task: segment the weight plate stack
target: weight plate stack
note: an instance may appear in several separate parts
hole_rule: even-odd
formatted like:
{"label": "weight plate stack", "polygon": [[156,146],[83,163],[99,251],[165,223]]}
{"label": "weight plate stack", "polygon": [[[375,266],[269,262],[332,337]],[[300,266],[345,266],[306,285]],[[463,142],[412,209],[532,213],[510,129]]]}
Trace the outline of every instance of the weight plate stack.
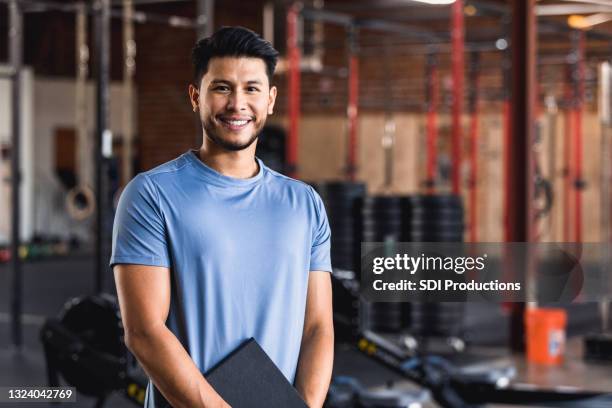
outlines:
{"label": "weight plate stack", "polygon": [[403,221],[402,206],[403,198],[398,196],[371,196],[363,198],[361,211],[363,226],[363,231],[362,238],[364,242],[400,242],[402,238]]}
{"label": "weight plate stack", "polygon": [[358,272],[359,266],[361,236],[360,232],[359,201],[366,193],[366,187],[364,183],[348,182],[329,182],[318,184],[316,188],[324,201],[332,233],[331,252],[332,264],[334,268],[349,270]]}
{"label": "weight plate stack", "polygon": [[[409,196],[404,200],[403,215],[404,230],[403,240],[409,242],[462,242],[464,230],[464,211],[462,201],[460,196],[449,194],[442,194],[438,195],[421,195]],[[460,337],[461,333],[464,311],[463,303],[448,303],[442,302],[434,303],[415,302],[404,306],[410,310],[411,318],[410,332],[415,335],[425,337]]]}
{"label": "weight plate stack", "polygon": [[397,302],[371,302],[363,304],[363,324],[367,330],[379,333],[397,334],[402,332],[410,323],[409,319],[410,317],[405,311],[404,304]]}
{"label": "weight plate stack", "polygon": [[[322,198],[325,205],[332,235],[331,242],[331,257],[333,269],[340,269],[355,272],[350,276],[358,278],[361,236],[360,209],[359,205],[360,199],[366,194],[366,187],[364,183],[344,182],[316,183],[315,188]],[[358,331],[359,315],[359,304],[358,291],[350,290],[351,284],[344,278],[340,279],[340,271],[332,275],[333,303],[334,317],[337,341],[344,342],[352,342]]]}
{"label": "weight plate stack", "polygon": [[[402,238],[403,224],[403,216],[402,212],[404,197],[396,196],[369,196],[362,199],[362,213],[363,232],[362,236],[364,242],[400,242]],[[402,303],[388,302],[372,302],[363,304],[363,323],[369,330],[380,333],[399,333],[408,326],[409,318]]]}
{"label": "weight plate stack", "polygon": [[404,199],[403,212],[404,233],[402,239],[407,242],[462,242],[464,227],[463,205],[460,197],[455,195],[446,194],[444,195],[421,195],[409,196]]}
{"label": "weight plate stack", "polygon": [[410,330],[411,334],[427,337],[461,337],[462,326],[464,310],[462,303],[439,302],[440,303],[416,302],[411,304],[412,316]]}

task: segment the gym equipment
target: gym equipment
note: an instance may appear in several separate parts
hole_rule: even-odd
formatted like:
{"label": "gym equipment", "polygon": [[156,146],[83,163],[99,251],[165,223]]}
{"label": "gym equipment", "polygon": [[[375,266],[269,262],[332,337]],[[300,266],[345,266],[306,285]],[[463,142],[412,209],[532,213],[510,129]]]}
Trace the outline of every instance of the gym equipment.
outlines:
{"label": "gym equipment", "polygon": [[[403,198],[399,196],[381,196],[371,196],[363,198],[361,211],[363,222],[363,241],[368,242],[383,242],[389,246],[389,250],[393,252],[393,244],[402,241],[403,231],[403,223],[402,210]],[[382,333],[398,333],[408,326],[407,315],[404,304],[396,302],[363,302],[360,311],[361,328]]]}
{"label": "gym equipment", "polygon": [[135,136],[134,87],[134,76],[136,68],[136,45],[134,31],[134,4],[133,0],[123,0],[123,45],[124,51],[123,90],[123,97],[125,104],[123,111],[123,141],[122,174],[122,184],[125,185],[132,179],[133,173],[133,141]]}
{"label": "gym equipment", "polygon": [[[461,197],[453,194],[439,194],[437,195],[420,195],[406,197],[403,202],[404,241],[411,242],[463,242],[464,214]],[[426,349],[431,338],[446,338],[450,347],[456,351],[461,351],[464,347],[461,330],[463,325],[464,304],[458,303],[446,303],[412,302],[405,307],[407,313],[410,313],[410,335],[420,338],[420,349]]]}
{"label": "gym equipment", "polygon": [[66,197],[66,209],[69,215],[74,219],[78,221],[82,221],[90,217],[95,212],[95,196],[93,190],[88,185],[79,185],[69,190]]}
{"label": "gym equipment", "polygon": [[357,53],[358,47],[358,34],[359,30],[352,24],[347,30],[348,66],[348,93],[347,98],[348,102],[347,111],[347,144],[346,175],[349,181],[354,181],[357,173],[357,149],[359,96],[359,58]]}
{"label": "gym equipment", "polygon": [[480,76],[480,52],[472,52],[470,55],[470,67],[469,71],[470,83],[469,103],[470,119],[470,156],[469,160],[470,164],[469,191],[469,221],[470,225],[469,232],[471,242],[478,242],[478,197],[479,185],[478,178],[479,128],[479,117],[480,113],[479,108]]}
{"label": "gym equipment", "polygon": [[357,333],[359,321],[358,317],[359,301],[359,284],[361,228],[359,212],[360,200],[366,193],[366,187],[364,183],[342,182],[329,182],[315,185],[315,188],[321,196],[325,205],[332,233],[331,250],[331,256],[334,273],[332,277],[333,305],[336,335],[336,341],[352,341]]}
{"label": "gym equipment", "polygon": [[404,199],[403,212],[404,231],[403,238],[404,242],[463,242],[464,225],[463,205],[460,196],[440,194],[441,195],[423,195],[409,196]]}
{"label": "gym equipment", "polygon": [[69,384],[75,387],[78,392],[97,398],[96,407],[102,407],[106,398],[114,391],[122,391],[128,399],[139,405],[143,403],[147,381],[143,374],[136,369],[133,358],[123,343],[123,327],[116,299],[109,295],[101,295],[71,299],[66,303],[58,317],[47,319],[40,332],[40,337],[43,344],[47,365],[48,386],[60,386],[60,376]]}
{"label": "gym equipment", "polygon": [[584,358],[587,360],[612,362],[612,333],[606,333],[591,334],[585,337],[584,344]]}
{"label": "gym equipment", "polygon": [[503,359],[492,360],[477,356],[471,357],[460,355],[456,362],[441,355],[432,354],[416,356],[400,342],[393,338],[363,331],[357,344],[362,353],[410,380],[428,389],[436,403],[445,408],[464,408],[477,407],[483,404],[495,404],[530,405],[556,407],[560,406],[581,408],[610,406],[611,399],[609,393],[599,392],[589,392],[573,388],[543,388],[536,386],[512,385],[511,381],[516,375],[516,369],[510,362]]}
{"label": "gym equipment", "polygon": [[361,231],[359,211],[359,199],[366,195],[366,187],[364,183],[344,182],[319,183],[316,188],[324,201],[332,233],[331,254],[333,268],[354,271],[358,274],[359,266]]}
{"label": "gym equipment", "polygon": [[426,87],[426,133],[427,137],[426,160],[426,176],[425,185],[429,193],[433,193],[435,189],[437,168],[438,128],[439,90],[439,83],[438,60],[435,50],[432,49],[427,55],[426,64],[426,79],[425,83]]}
{"label": "gym equipment", "polygon": [[87,11],[84,3],[78,3],[76,11],[76,48],[77,52],[76,65],[76,70],[77,74],[75,88],[75,119],[77,134],[77,147],[75,150],[75,162],[76,166],[75,171],[75,185],[71,187],[66,196],[65,204],[68,214],[74,219],[78,221],[83,221],[92,216],[95,210],[95,196],[93,191],[89,185],[85,184],[81,166],[82,162],[81,157],[85,152],[89,153],[89,143],[87,118],[86,109],[86,85],[88,76],[89,50],[87,43]]}
{"label": "gym equipment", "polygon": [[[610,127],[612,123],[611,103],[610,99],[612,75],[612,70],[609,62],[605,62],[600,65],[600,118],[602,134],[601,145],[601,161],[603,168],[600,182],[601,190],[600,206],[602,217],[602,242],[612,242],[612,223],[610,208],[612,198],[610,184],[612,180],[612,157]],[[612,361],[612,332],[610,332],[610,298],[604,298],[599,303],[601,319],[601,332],[587,335],[584,340],[584,359],[598,361]],[[612,254],[607,253],[607,265],[612,259]]]}
{"label": "gym equipment", "polygon": [[366,388],[355,378],[343,376],[335,376],[332,380],[324,407],[329,408],[403,408],[407,407],[412,408],[420,408],[426,403],[430,402],[430,393],[424,389],[409,390],[386,387],[387,388]]}
{"label": "gym equipment", "polygon": [[371,196],[363,199],[362,206],[363,228],[363,240],[366,242],[401,242],[403,236],[402,232],[403,228],[402,217],[402,198],[398,196]]}

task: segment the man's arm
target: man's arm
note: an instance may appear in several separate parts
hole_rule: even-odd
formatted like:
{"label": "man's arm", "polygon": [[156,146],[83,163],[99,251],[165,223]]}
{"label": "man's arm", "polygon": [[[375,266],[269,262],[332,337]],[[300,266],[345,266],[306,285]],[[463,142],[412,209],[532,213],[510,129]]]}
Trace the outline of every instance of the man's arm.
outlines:
{"label": "man's arm", "polygon": [[331,280],[329,272],[310,271],[309,276],[305,317],[303,335],[296,378],[296,388],[310,408],[321,408],[324,402],[331,379],[333,365],[334,339]]}
{"label": "man's arm", "polygon": [[170,300],[170,275],[169,268],[138,265],[129,265],[122,264],[114,266],[114,272],[125,335],[126,345],[133,353],[155,385],[174,408],[211,407],[229,407],[214,390],[205,379],[178,339],[165,325],[169,310]]}

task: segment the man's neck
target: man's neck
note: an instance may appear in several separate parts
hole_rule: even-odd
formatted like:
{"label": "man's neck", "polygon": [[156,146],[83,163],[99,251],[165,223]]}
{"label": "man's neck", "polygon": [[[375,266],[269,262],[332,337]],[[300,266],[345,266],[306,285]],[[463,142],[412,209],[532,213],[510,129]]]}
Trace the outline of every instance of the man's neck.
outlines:
{"label": "man's neck", "polygon": [[222,174],[234,178],[245,179],[253,177],[259,173],[259,166],[255,158],[255,148],[254,144],[248,148],[241,151],[233,152],[224,150],[216,149],[203,143],[198,152],[198,155],[201,161],[209,167]]}

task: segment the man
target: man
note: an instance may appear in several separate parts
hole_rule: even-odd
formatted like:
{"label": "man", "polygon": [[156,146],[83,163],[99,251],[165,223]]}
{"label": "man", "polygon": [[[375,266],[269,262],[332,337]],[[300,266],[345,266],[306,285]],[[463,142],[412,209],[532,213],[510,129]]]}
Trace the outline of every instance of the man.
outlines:
{"label": "man", "polygon": [[333,358],[333,334],[330,275],[330,232],[322,201],[310,186],[271,171],[255,157],[256,142],[268,114],[272,114],[277,91],[271,82],[278,55],[270,44],[251,31],[240,27],[227,27],[198,42],[193,52],[196,82],[188,88],[193,111],[198,112],[203,127],[203,143],[199,151],[190,151],[171,161],[138,176],[128,184],[121,198],[114,224],[112,260],[125,333],[125,341],[151,379],[147,392],[146,407],[226,407],[226,403],[201,375],[250,337],[254,337],[310,407],[322,407],[330,380]]}

